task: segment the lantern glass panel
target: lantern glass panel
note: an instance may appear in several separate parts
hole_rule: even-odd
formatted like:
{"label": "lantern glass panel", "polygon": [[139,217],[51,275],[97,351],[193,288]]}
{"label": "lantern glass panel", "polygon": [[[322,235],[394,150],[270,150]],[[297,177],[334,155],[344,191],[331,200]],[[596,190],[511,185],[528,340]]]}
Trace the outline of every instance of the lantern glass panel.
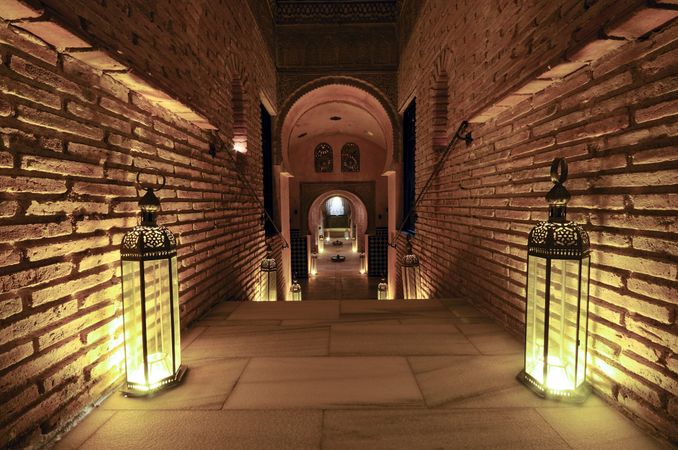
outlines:
{"label": "lantern glass panel", "polygon": [[579,260],[552,260],[550,281],[549,324],[546,386],[550,389],[559,390],[572,390],[576,388],[575,382],[577,355],[577,316],[579,297]]}
{"label": "lantern glass panel", "polygon": [[417,264],[417,266],[411,266],[409,267],[403,266],[402,270],[403,284],[403,294],[405,299],[418,299],[422,298],[419,291],[420,281],[420,268]]}
{"label": "lantern glass panel", "polygon": [[177,257],[175,256],[171,258],[172,278],[172,302],[174,325],[174,343],[175,355],[174,368],[175,372],[178,371],[181,365],[181,347],[180,330],[179,297],[178,272]]}
{"label": "lantern glass panel", "polygon": [[546,260],[535,256],[528,256],[528,281],[526,329],[526,340],[525,371],[541,384],[543,381],[544,336],[545,324],[545,303],[544,292],[546,276]]}
{"label": "lantern glass panel", "polygon": [[159,260],[144,261],[146,324],[146,336],[148,357],[148,382],[150,389],[155,384],[173,374],[172,335],[171,310],[172,305],[167,301],[171,293],[166,291],[170,288],[170,263],[169,259],[157,259]]}
{"label": "lantern glass panel", "polygon": [[587,338],[588,303],[589,285],[590,256],[588,256],[582,259],[581,266],[581,285],[580,302],[579,325],[579,331],[578,336],[579,340],[578,355],[577,376],[576,385],[578,386],[585,382],[586,370]]}
{"label": "lantern glass panel", "polygon": [[141,299],[141,287],[139,283],[141,263],[137,261],[126,261],[122,261],[124,323],[125,345],[125,352],[126,374],[128,383],[132,383],[142,385],[146,385],[144,366],[142,323],[141,310],[142,310]]}
{"label": "lantern glass panel", "polygon": [[266,271],[262,270],[260,277],[260,301],[276,301],[277,291],[277,275],[276,271]]}

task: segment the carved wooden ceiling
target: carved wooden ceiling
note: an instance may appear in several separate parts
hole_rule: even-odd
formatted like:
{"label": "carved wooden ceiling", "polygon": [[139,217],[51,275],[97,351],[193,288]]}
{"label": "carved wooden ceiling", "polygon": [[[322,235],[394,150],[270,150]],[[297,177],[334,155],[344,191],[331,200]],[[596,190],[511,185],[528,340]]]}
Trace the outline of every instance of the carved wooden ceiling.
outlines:
{"label": "carved wooden ceiling", "polygon": [[391,23],[396,22],[397,0],[269,0],[276,24],[333,23]]}

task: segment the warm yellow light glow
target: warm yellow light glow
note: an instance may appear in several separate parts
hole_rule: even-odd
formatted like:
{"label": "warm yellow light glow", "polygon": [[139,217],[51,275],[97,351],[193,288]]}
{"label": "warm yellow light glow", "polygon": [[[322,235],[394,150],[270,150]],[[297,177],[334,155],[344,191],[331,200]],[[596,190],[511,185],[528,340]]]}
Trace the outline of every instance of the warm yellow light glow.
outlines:
{"label": "warm yellow light glow", "polygon": [[[575,389],[573,374],[557,356],[548,356],[547,379],[545,385],[547,389],[561,391]],[[535,379],[538,382],[543,385],[543,364],[541,360],[534,361],[534,365],[528,371]]]}
{"label": "warm yellow light glow", "polygon": [[246,153],[247,151],[247,146],[246,142],[240,141],[235,141],[234,143],[234,147],[233,147],[236,152],[242,153]]}
{"label": "warm yellow light glow", "polygon": [[161,381],[171,376],[173,373],[169,365],[171,360],[167,354],[159,352],[148,355],[148,379],[146,382],[143,365],[132,368],[128,374],[128,381],[138,384],[134,387],[141,391],[149,391],[157,388],[162,384]]}

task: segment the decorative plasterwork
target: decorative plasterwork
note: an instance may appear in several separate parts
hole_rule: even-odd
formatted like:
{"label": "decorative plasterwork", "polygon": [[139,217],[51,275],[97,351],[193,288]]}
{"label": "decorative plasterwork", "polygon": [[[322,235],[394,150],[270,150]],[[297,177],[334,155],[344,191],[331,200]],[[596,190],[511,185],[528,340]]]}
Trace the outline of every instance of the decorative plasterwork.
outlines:
{"label": "decorative plasterwork", "polygon": [[294,0],[277,0],[274,7],[275,20],[277,24],[324,23],[373,23],[396,22],[396,0],[366,1],[330,1],[308,0],[304,1]]}

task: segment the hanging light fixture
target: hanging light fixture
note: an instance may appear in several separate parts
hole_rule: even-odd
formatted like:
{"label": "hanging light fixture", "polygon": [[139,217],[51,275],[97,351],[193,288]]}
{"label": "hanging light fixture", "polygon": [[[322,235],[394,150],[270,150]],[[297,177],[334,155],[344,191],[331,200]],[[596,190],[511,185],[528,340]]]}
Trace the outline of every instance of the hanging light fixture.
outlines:
{"label": "hanging light fixture", "polygon": [[293,301],[300,301],[302,300],[302,296],[301,287],[296,278],[296,273],[292,276],[294,277],[292,283],[290,290],[290,300]]}
{"label": "hanging light fixture", "polygon": [[421,291],[421,283],[420,266],[418,257],[413,253],[411,239],[411,235],[408,235],[407,240],[407,253],[404,257],[402,263],[402,271],[403,293],[404,299],[419,299],[423,298]]}
{"label": "hanging light fixture", "polygon": [[272,250],[269,244],[267,246],[267,255],[261,264],[259,290],[260,288],[259,297],[259,301],[277,301],[277,264],[272,255]]}
{"label": "hanging light fixture", "polygon": [[[126,379],[123,391],[126,396],[144,396],[180,383],[187,369],[181,365],[179,296],[176,239],[168,229],[157,224],[156,217],[160,207],[160,202],[152,187],[141,186],[140,179],[142,172],[137,172],[137,188],[147,190],[139,201],[141,212],[141,224],[135,227],[123,237],[121,245],[121,257]],[[157,192],[165,186],[165,177],[161,175],[162,182]]]}
{"label": "hanging light fixture", "polygon": [[388,285],[386,282],[385,278],[381,278],[381,280],[377,287],[377,299],[380,300],[388,300]]}
{"label": "hanging light fixture", "polygon": [[314,252],[311,253],[310,268],[310,272],[313,276],[317,275],[317,267],[318,253]]}
{"label": "hanging light fixture", "polygon": [[552,164],[550,174],[554,186],[545,197],[550,206],[548,221],[538,223],[531,231],[528,238],[528,268],[526,294],[525,339],[525,351],[524,368],[518,375],[518,379],[539,396],[549,398],[583,401],[591,390],[585,380],[586,372],[590,248],[588,234],[578,224],[566,220],[566,207],[571,195],[564,186],[568,173],[566,161],[557,157]]}
{"label": "hanging light fixture", "polygon": [[360,270],[360,274],[365,274],[367,271],[366,259],[364,251],[359,254]]}

